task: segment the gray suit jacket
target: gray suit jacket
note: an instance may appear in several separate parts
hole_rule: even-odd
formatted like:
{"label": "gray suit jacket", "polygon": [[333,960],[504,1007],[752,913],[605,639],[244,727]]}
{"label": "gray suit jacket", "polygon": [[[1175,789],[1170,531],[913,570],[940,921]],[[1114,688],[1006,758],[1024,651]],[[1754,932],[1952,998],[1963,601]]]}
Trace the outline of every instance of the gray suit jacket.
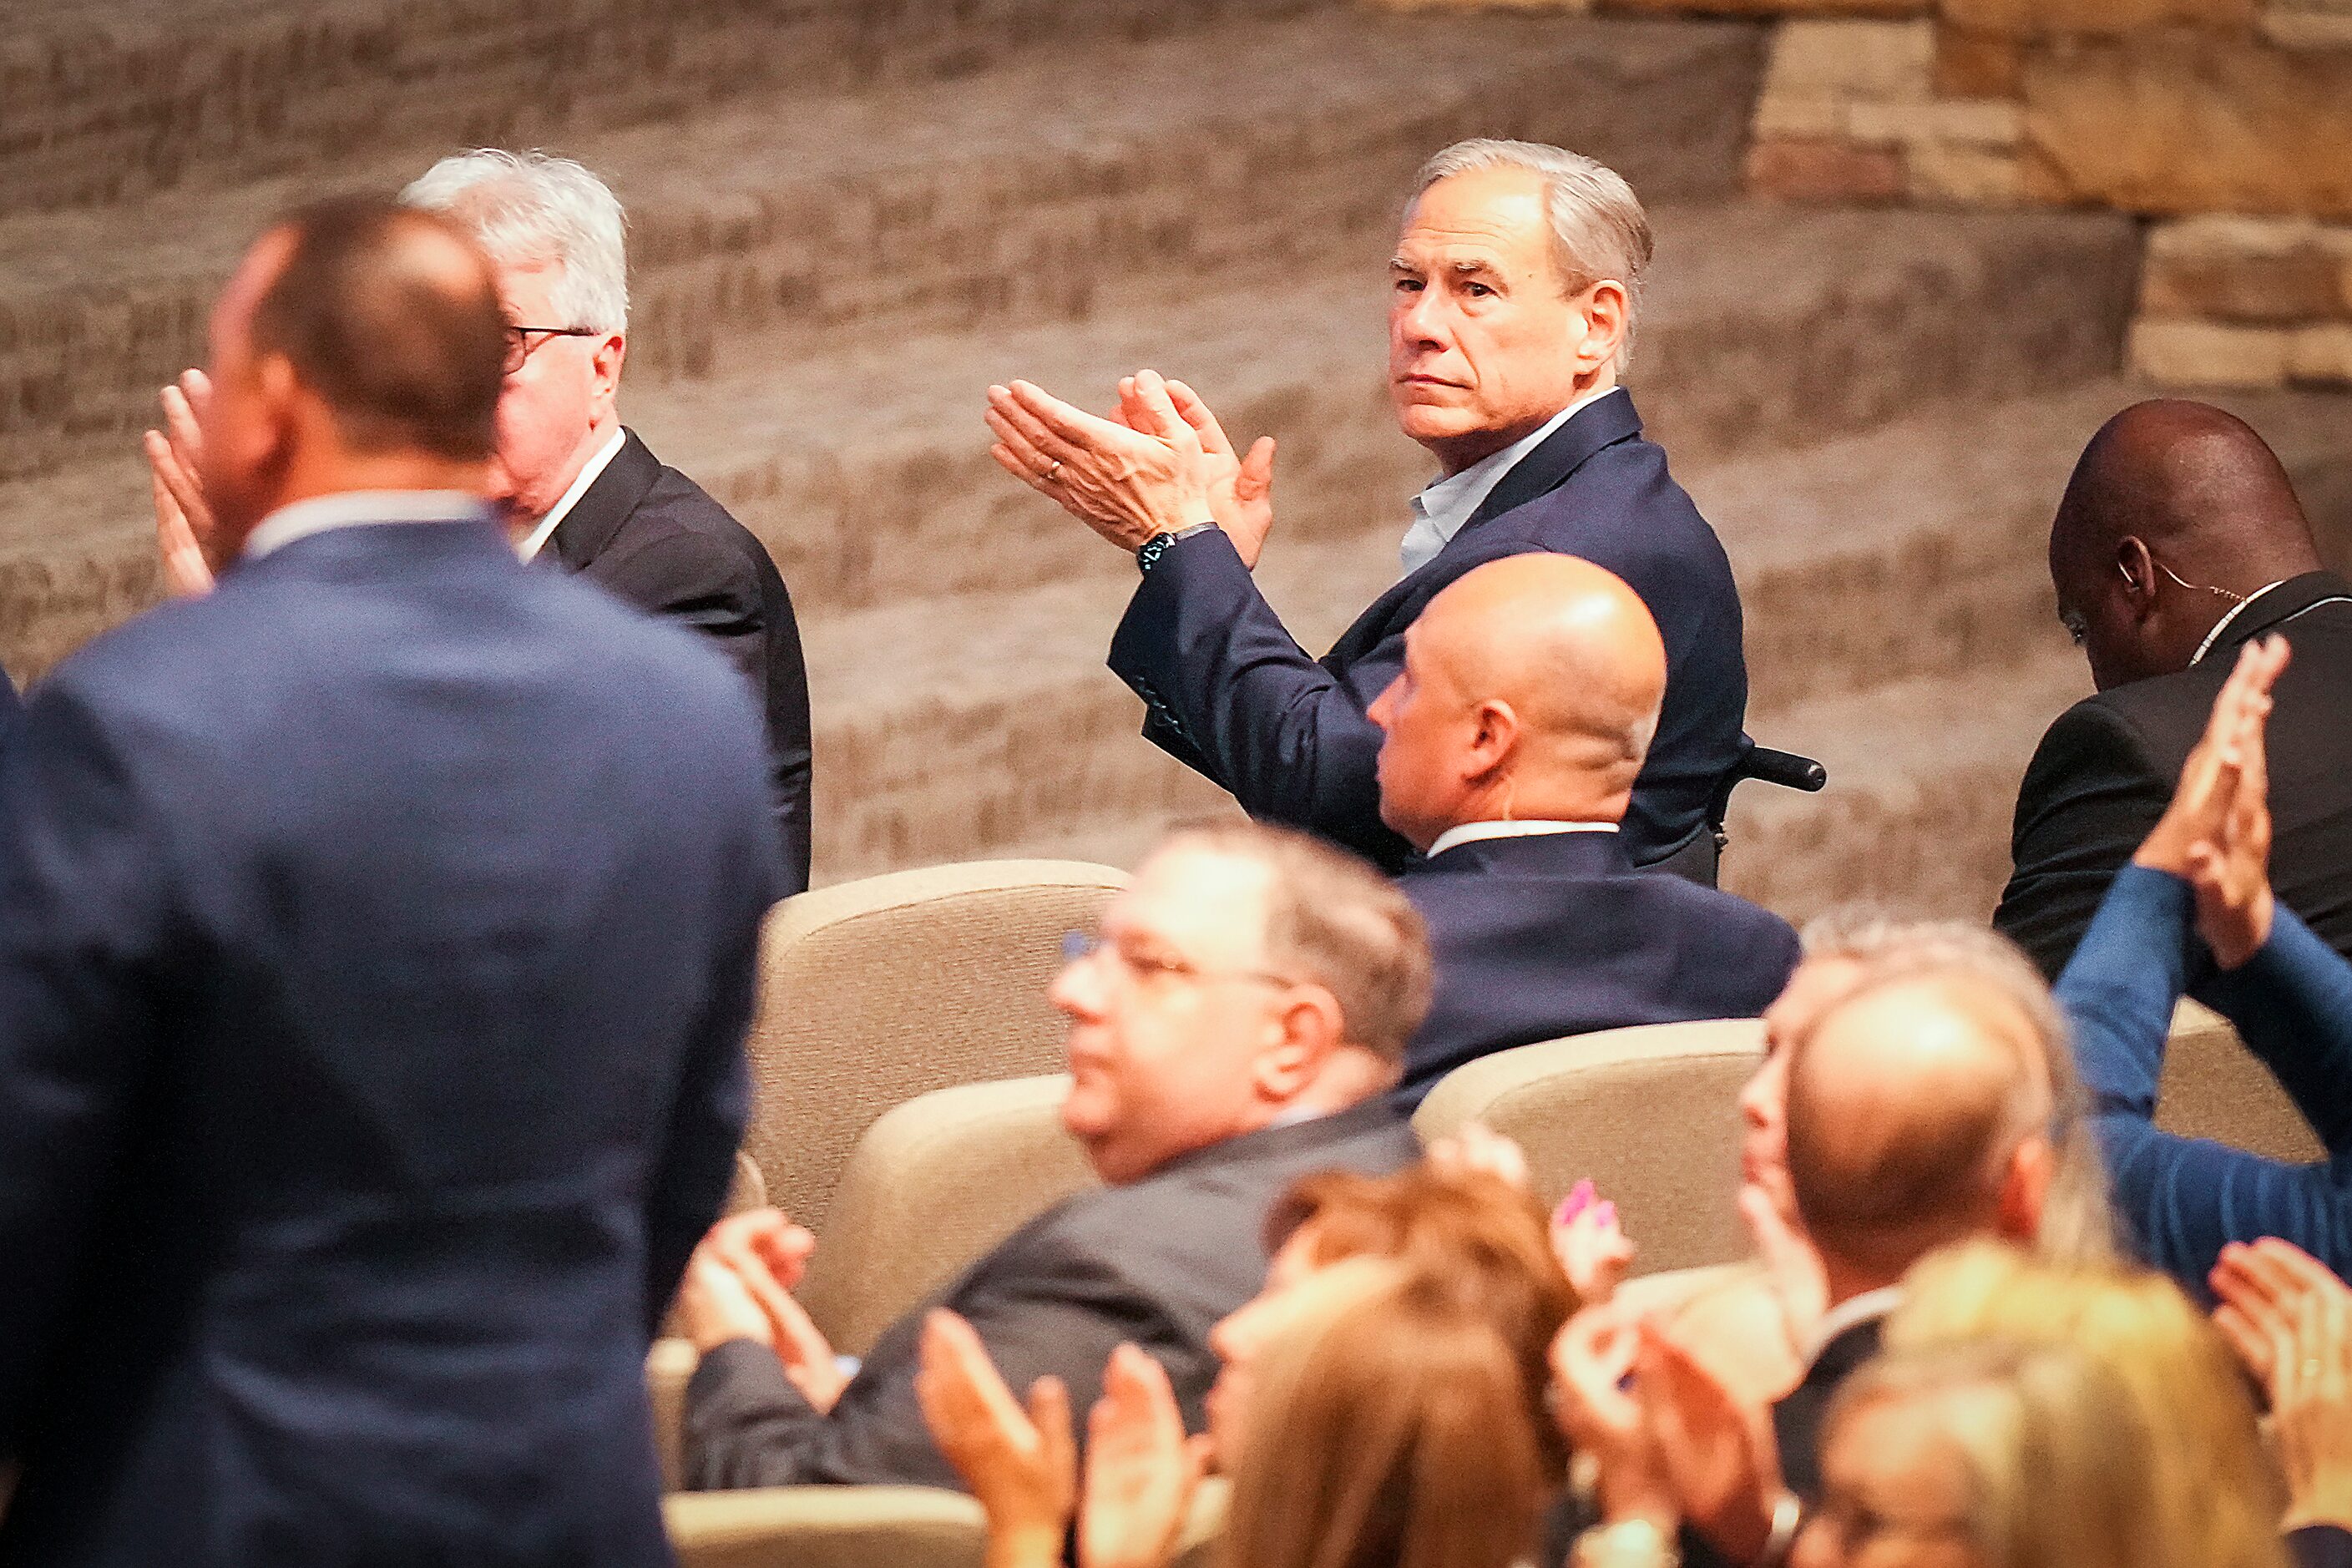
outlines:
{"label": "gray suit jacket", "polygon": [[[1218,1367],[1207,1338],[1212,1326],[1258,1291],[1266,1268],[1260,1231],[1270,1203],[1298,1175],[1335,1167],[1386,1175],[1420,1156],[1410,1125],[1378,1100],[1336,1115],[1245,1135],[1180,1158],[1140,1183],[1075,1195],[1030,1222],[952,1283],[937,1300],[971,1321],[1011,1388],[1020,1393],[1047,1373],[1064,1380],[1080,1425],[1099,1394],[1108,1354],[1121,1341],[1135,1342],[1166,1367],[1191,1431],[1202,1429],[1202,1402]],[[796,1392],[770,1350],[748,1340],[719,1346],[705,1358],[688,1388],[685,1461],[690,1486],[702,1489],[814,1483],[935,1485],[961,1489],[961,1481],[931,1443],[913,1388],[923,1310],[914,1310],[886,1330],[829,1415],[817,1414]]]}

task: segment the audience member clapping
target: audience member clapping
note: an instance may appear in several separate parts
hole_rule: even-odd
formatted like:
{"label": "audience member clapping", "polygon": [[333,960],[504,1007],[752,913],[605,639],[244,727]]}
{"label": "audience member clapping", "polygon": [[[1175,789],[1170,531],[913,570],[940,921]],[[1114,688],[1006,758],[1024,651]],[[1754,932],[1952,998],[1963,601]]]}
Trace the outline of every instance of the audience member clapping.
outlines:
{"label": "audience member clapping", "polygon": [[2154,1472],[2160,1537],[2201,1568],[2264,1568],[2278,1562],[2280,1504],[2275,1469],[2262,1452],[2252,1405],[2225,1339],[2176,1286],[2160,1274],[2108,1262],[2072,1263],[2035,1258],[2014,1247],[1978,1241],[1926,1259],[1906,1280],[1904,1303],[1889,1320],[1885,1339],[1891,1352],[1996,1339],[2023,1345],[2067,1346],[2104,1364],[2137,1408],[2148,1463]]}
{"label": "audience member clapping", "polygon": [[2305,1568],[2340,1568],[2352,1563],[2352,1289],[2310,1255],[2282,1239],[2227,1246],[2212,1273],[2212,1286],[2222,1303],[2214,1319],[2269,1401],[2273,1445],[2289,1497],[2284,1518],[2295,1560]]}
{"label": "audience member clapping", "polygon": [[2171,1016],[2202,945],[2221,970],[2204,994],[2235,1023],[2246,1043],[2269,1067],[2331,1152],[2352,1149],[2352,968],[2273,896],[2266,871],[2270,847],[2265,730],[2271,688],[2288,661],[2287,645],[2276,638],[2248,645],[2218,700],[2169,808],[2113,888],[2057,987],[2074,1029],[2119,1211],[2148,1260],[2199,1290],[2227,1244],[2273,1235],[2296,1243],[2336,1268],[2351,1258],[2343,1225],[2352,1191],[2338,1162],[2294,1165],[2158,1131],[2153,1121]]}
{"label": "audience member clapping", "polygon": [[[1069,1017],[1072,1084],[1061,1117],[1108,1187],[1061,1203],[1013,1234],[945,1289],[943,1303],[968,1320],[994,1361],[1022,1387],[1053,1374],[1082,1403],[1091,1403],[1115,1345],[1131,1339],[1160,1358],[1193,1426],[1215,1369],[1209,1331],[1264,1282],[1261,1227],[1270,1203],[1297,1176],[1331,1166],[1384,1174],[1418,1158],[1412,1129],[1384,1100],[1428,996],[1428,962],[1419,921],[1402,896],[1360,862],[1292,833],[1240,824],[1177,835],[1147,859],[1104,916],[1099,942],[1065,966],[1051,999]],[[773,1213],[718,1226],[698,1250],[678,1308],[703,1356],[688,1391],[685,1436],[688,1479],[701,1488],[814,1483],[956,1482],[924,1426],[914,1387],[922,1319],[911,1314],[883,1332],[854,1377],[844,1378],[825,1341],[789,1295],[806,1243]]]}
{"label": "audience member clapping", "polygon": [[1049,1378],[1017,1403],[967,1324],[942,1310],[927,1324],[919,1388],[933,1431],[990,1515],[992,1568],[1041,1568],[1056,1560],[1075,1506],[1081,1568],[1160,1568],[1174,1547],[1194,1483],[1212,1457],[1232,1484],[1222,1560],[1258,1568],[1319,1563],[1506,1565],[1532,1550],[1537,1515],[1559,1474],[1560,1452],[1545,1414],[1546,1352],[1573,1301],[1526,1192],[1492,1173],[1442,1158],[1383,1181],[1334,1173],[1306,1179],[1276,1204],[1267,1227],[1276,1250],[1264,1292],[1219,1325],[1213,1337],[1223,1365],[1210,1401],[1211,1440],[1186,1439],[1166,1374],[1136,1346],[1121,1346],[1090,1421],[1083,1488],[1077,1482],[1067,1394]]}

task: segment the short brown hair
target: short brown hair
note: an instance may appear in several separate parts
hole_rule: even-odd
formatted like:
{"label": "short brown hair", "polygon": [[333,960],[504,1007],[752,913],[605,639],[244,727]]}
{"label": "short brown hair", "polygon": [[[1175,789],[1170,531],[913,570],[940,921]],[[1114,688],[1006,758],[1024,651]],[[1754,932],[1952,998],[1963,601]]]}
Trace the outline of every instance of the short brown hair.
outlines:
{"label": "short brown hair", "polygon": [[1489,1172],[1443,1169],[1425,1161],[1382,1179],[1339,1170],[1313,1173],[1294,1182],[1272,1205],[1265,1227],[1269,1253],[1302,1234],[1318,1267],[1360,1257],[1391,1258],[1456,1289],[1497,1331],[1517,1365],[1525,1402],[1550,1458],[1554,1434],[1542,1405],[1549,1380],[1549,1352],[1562,1324],[1581,1306],[1551,1247],[1547,1215],[1533,1194]]}
{"label": "short brown hair", "polygon": [[1179,830],[1161,849],[1197,848],[1257,862],[1266,868],[1271,884],[1264,940],[1267,961],[1275,970],[1309,979],[1330,992],[1339,1005],[1348,1040],[1393,1064],[1402,1064],[1407,1044],[1425,1017],[1433,995],[1433,970],[1423,921],[1402,893],[1367,862],[1294,831],[1252,823],[1223,823]]}
{"label": "short brown hair", "polygon": [[[371,196],[346,196],[303,207],[278,226],[292,240],[288,258],[255,305],[251,331],[254,353],[284,355],[301,382],[326,401],[346,444],[367,455],[413,450],[459,461],[485,460],[497,447],[496,412],[504,380],[506,326],[490,266],[464,231],[444,218]],[[428,242],[446,239],[471,259],[476,276],[454,287]]]}
{"label": "short brown hair", "polygon": [[1225,1568],[1507,1568],[1534,1553],[1540,1513],[1554,1483],[1539,1436],[1549,1422],[1514,1397],[1521,1375],[1496,1327],[1445,1280],[1404,1268],[1366,1295],[1343,1301],[1325,1319],[1301,1323],[1268,1349],[1264,1373],[1244,1413],[1244,1432],[1218,1561]]}

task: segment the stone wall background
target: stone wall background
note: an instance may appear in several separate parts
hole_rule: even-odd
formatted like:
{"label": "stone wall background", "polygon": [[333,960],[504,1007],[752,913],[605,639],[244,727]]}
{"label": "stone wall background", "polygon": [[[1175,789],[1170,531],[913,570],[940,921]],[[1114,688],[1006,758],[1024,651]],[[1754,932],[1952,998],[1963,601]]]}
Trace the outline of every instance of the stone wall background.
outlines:
{"label": "stone wall background", "polygon": [[[1232,807],[1138,738],[1140,707],[1100,662],[1134,567],[988,462],[982,389],[1016,374],[1103,405],[1118,375],[1148,364],[1193,382],[1241,440],[1278,436],[1277,522],[1259,578],[1306,647],[1318,650],[1398,574],[1396,544],[1427,460],[1396,433],[1381,386],[1383,268],[1406,181],[1426,153],[1464,134],[1519,135],[1578,147],[1624,171],[1653,209],[1660,246],[1630,384],[1647,424],[1727,543],[1745,600],[1753,733],[1829,764],[1824,795],[1743,791],[1726,879],[1796,919],[1853,896],[1978,916],[1999,890],[2015,785],[2040,731],[2089,681],[2055,623],[2042,554],[2051,509],[2084,438],[2148,387],[2158,321],[2225,331],[2256,360],[2318,326],[2345,214],[2267,211],[2154,220],[2105,202],[2041,195],[2012,170],[2038,132],[2042,51],[2125,55],[2167,32],[2017,41],[2016,94],[1946,91],[1948,16],[1916,3],[1705,16],[1637,0],[1645,15],[1487,8],[1405,15],[1351,0],[16,0],[0,49],[0,660],[22,681],[153,599],[152,530],[138,441],[158,385],[200,354],[208,302],[241,248],[276,210],[331,189],[397,185],[446,151],[482,142],[544,145],[604,171],[631,211],[634,309],[624,417],[758,532],[781,562],[802,616],[817,723],[817,878],[827,881],[938,860],[1027,853],[1128,861],[1171,821]],[[2187,373],[2255,384],[2215,393],[2277,447],[2337,561],[2352,557],[2352,395],[2246,374],[2191,344]],[[1877,174],[1802,191],[1764,183],[1814,81],[1818,163]],[[2001,199],[1912,191],[1913,166],[1972,169]]]}
{"label": "stone wall background", "polygon": [[[2133,368],[2161,385],[2352,384],[2352,0],[1549,0],[1558,9],[1633,15],[1732,15],[1776,19],[1747,166],[1753,190],[1793,202],[2102,207],[2147,218],[2145,274],[2128,347]],[[1456,5],[1459,0],[1396,0],[1417,9]]]}

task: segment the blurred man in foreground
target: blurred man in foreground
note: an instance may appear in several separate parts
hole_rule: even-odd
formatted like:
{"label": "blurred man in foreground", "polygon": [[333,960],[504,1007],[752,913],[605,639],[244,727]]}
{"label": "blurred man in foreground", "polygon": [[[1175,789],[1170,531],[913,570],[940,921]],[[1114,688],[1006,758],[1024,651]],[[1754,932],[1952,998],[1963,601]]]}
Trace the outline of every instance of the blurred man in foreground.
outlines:
{"label": "blurred man in foreground", "polygon": [[[444,213],[466,226],[496,263],[507,325],[506,374],[487,493],[502,510],[522,556],[586,576],[643,609],[675,619],[710,637],[744,675],[765,717],[776,817],[792,891],[806,888],[811,858],[811,735],[806,680],[794,607],[768,549],[690,479],[664,465],[621,423],[616,403],[627,342],[628,297],[622,206],[594,173],[565,158],[480,150],[443,159],[403,193],[406,205]],[[208,586],[216,550],[205,546],[205,502],[194,476],[207,384],[194,371],[162,394],[167,433],[147,434],[167,579],[178,593]]]}
{"label": "blurred man in foreground", "polygon": [[1463,575],[1433,598],[1405,634],[1402,669],[1369,711],[1384,734],[1378,764],[1383,820],[1425,857],[1399,879],[1427,922],[1438,983],[1430,1016],[1412,1043],[1400,1095],[1410,1105],[1455,1066],[1509,1047],[1627,1026],[1759,1016],[1782,991],[1798,959],[1797,936],[1785,921],[1742,899],[1677,878],[1637,872],[1624,843],[1622,822],[1657,723],[1666,677],[1666,653],[1641,598],[1612,573],[1571,556],[1536,552],[1488,563]]}
{"label": "blurred man in foreground", "polygon": [[723,1197],[747,1107],[741,1055],[761,918],[782,888],[751,703],[709,646],[559,576],[524,568],[480,494],[494,443],[507,339],[490,266],[466,235],[439,217],[363,199],[309,209],[256,244],[215,312],[203,478],[222,569],[216,592],[158,608],[85,647],[44,682],[0,763],[0,1453],[23,1466],[0,1535],[0,1562],[53,1564],[428,1563],[643,1565],[667,1562],[642,1364],[683,1265]]}
{"label": "blurred man in foreground", "polygon": [[[1386,1174],[1418,1157],[1412,1128],[1386,1101],[1409,1037],[1428,1004],[1428,959],[1418,921],[1404,900],[1367,867],[1295,834],[1244,826],[1179,834],[1149,858],[1104,917],[1099,943],[1063,971],[1051,998],[1070,1019],[1071,1089],[1061,1117],[1108,1187],[1064,1201],[1017,1231],[947,1288],[936,1302],[961,1315],[1016,1387],[1054,1375],[1081,1409],[1097,1398],[1113,1348],[1130,1342],[1163,1365],[1191,1430],[1201,1430],[1203,1399],[1217,1370],[1211,1329],[1259,1289],[1266,1269],[1260,1232],[1272,1201],[1298,1175],[1331,1167]],[[812,1483],[958,1485],[926,1427],[916,1388],[923,1312],[911,1312],[883,1332],[854,1378],[842,1379],[830,1348],[788,1293],[807,1254],[780,1214],[769,1209],[723,1221],[696,1257],[679,1302],[687,1331],[704,1355],[687,1393],[686,1458],[689,1484],[705,1489]]]}
{"label": "blurred man in foreground", "polygon": [[1108,663],[1147,702],[1147,736],[1226,789],[1253,815],[1305,827],[1397,869],[1413,851],[1381,818],[1376,765],[1381,734],[1366,711],[1401,668],[1405,631],[1439,591],[1482,563],[1534,551],[1576,554],[1615,573],[1642,597],[1663,635],[1668,670],[1662,718],[1622,824],[1627,858],[1714,881],[1716,847],[1706,813],[1716,790],[1738,760],[1747,692],[1738,595],[1722,546],[1649,441],[1621,381],[1653,246],[1646,215],[1623,179],[1590,159],[1539,143],[1473,140],[1442,151],[1423,169],[1391,266],[1389,387],[1402,431],[1435,458],[1443,473],[1413,500],[1401,581],[1367,608],[1319,661],[1301,650],[1251,577],[1272,523],[1270,440],[1239,458],[1213,415],[1188,388],[1145,371],[1124,384],[1118,420],[1097,418],[1023,381],[989,391],[997,462],[1136,557],[1144,579],[1113,639]]}

